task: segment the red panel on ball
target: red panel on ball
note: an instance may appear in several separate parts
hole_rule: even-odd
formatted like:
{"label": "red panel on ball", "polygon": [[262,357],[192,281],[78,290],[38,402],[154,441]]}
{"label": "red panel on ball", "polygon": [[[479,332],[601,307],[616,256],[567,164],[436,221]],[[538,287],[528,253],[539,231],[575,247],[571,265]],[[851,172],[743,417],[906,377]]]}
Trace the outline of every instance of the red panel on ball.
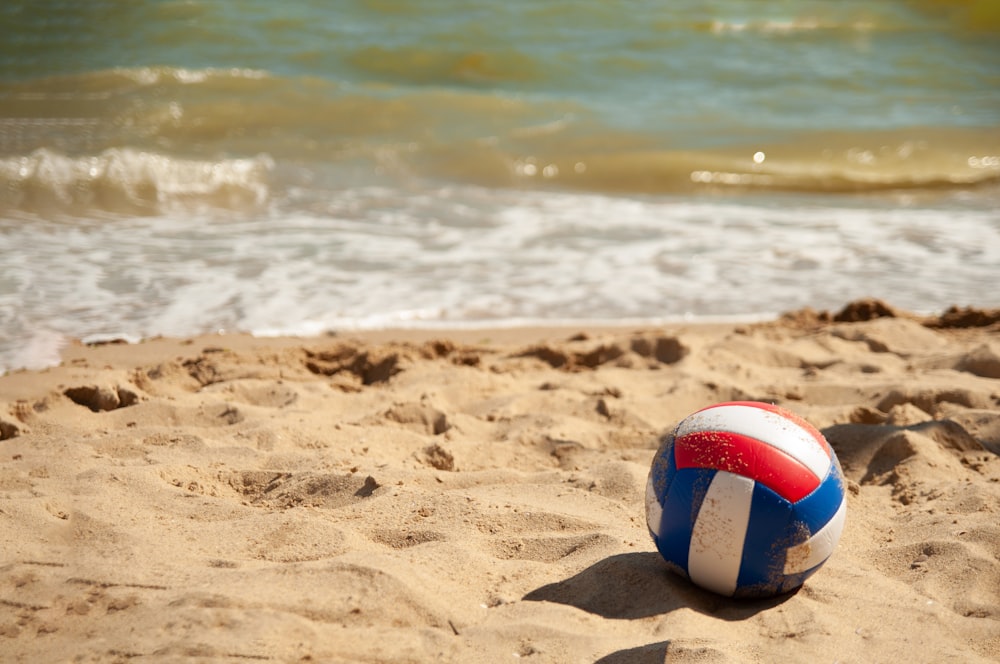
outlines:
{"label": "red panel on ball", "polygon": [[709,468],[726,471],[758,481],[789,501],[795,502],[815,490],[821,479],[800,462],[780,450],[757,439],[734,433],[715,431],[702,431],[687,434],[674,441],[674,455],[677,468]]}

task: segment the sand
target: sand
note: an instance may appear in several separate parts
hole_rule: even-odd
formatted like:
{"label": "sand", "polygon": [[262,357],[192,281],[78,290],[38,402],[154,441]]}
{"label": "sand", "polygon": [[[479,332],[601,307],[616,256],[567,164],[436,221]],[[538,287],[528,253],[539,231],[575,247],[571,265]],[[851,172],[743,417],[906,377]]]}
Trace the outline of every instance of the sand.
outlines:
{"label": "sand", "polygon": [[[1000,655],[1000,317],[996,311],[954,310],[925,319],[870,301],[852,303],[836,314],[804,310],[764,323],[631,328],[359,333],[308,339],[263,339],[235,335],[68,347],[60,367],[0,377],[0,657],[5,662],[219,661],[330,662],[997,662]],[[797,592],[771,600],[740,601],[715,596],[666,571],[646,529],[642,490],[659,437],[693,410],[732,398],[777,402],[820,427],[836,450],[848,480],[848,521],[841,543],[828,563]]]}

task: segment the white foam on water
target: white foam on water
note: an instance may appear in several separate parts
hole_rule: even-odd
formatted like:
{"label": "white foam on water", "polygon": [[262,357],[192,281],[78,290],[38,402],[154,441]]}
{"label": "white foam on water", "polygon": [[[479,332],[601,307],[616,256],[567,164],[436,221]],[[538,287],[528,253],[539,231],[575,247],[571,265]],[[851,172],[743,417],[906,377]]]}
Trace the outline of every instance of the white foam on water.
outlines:
{"label": "white foam on water", "polygon": [[[67,344],[69,340],[63,335],[55,331],[43,328],[35,331],[24,339],[22,345],[13,349],[8,360],[11,368],[41,369],[59,364],[62,350]],[[0,364],[0,376],[3,371],[3,364]]]}
{"label": "white foam on water", "polygon": [[183,336],[222,329],[263,334],[315,335],[329,330],[395,327],[497,327],[525,324],[605,324],[763,317],[806,306],[836,310],[854,298],[873,296],[914,311],[939,311],[950,305],[1000,306],[1000,295],[982,285],[995,283],[1000,262],[1000,213],[994,211],[805,203],[796,199],[700,199],[673,197],[632,198],[455,187],[420,193],[374,187],[330,192],[322,202],[254,216],[182,216],[50,221],[32,217],[0,219],[0,367],[24,366],[24,351],[41,329],[74,338],[98,335],[141,338],[157,335]]}

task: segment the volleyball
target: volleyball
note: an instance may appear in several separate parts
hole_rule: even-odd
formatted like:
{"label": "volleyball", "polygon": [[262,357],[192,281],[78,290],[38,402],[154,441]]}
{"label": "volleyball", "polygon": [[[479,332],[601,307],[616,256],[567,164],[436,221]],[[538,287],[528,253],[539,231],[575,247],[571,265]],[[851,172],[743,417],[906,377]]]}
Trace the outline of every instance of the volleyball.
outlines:
{"label": "volleyball", "polygon": [[651,465],[646,491],[646,521],[655,545],[670,569],[700,586],[721,595],[737,597],[768,597],[796,590],[828,560],[840,538],[847,514],[842,470],[833,450],[820,432],[801,417],[767,402],[723,402],[700,410],[683,419],[672,432],[664,437]]}

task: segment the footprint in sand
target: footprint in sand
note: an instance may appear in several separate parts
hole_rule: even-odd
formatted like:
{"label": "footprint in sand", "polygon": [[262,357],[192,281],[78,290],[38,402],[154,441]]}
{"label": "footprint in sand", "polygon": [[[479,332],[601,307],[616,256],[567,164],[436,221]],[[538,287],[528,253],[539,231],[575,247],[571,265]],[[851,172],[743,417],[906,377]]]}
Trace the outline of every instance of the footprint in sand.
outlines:
{"label": "footprint in sand", "polygon": [[251,505],[274,509],[285,509],[298,506],[320,507],[333,509],[346,506],[372,496],[381,485],[374,477],[355,474],[324,474],[308,472],[296,473],[263,470],[259,471],[238,471],[230,473],[225,479],[232,488],[247,498]]}
{"label": "footprint in sand", "polygon": [[404,549],[426,543],[446,540],[447,536],[443,533],[431,530],[378,528],[372,531],[369,536],[372,541],[397,549]]}
{"label": "footprint in sand", "polygon": [[283,408],[294,404],[299,398],[298,392],[286,383],[282,381],[246,379],[213,384],[205,388],[206,392],[222,393],[234,401],[252,406],[258,406],[268,408]]}
{"label": "footprint in sand", "polygon": [[601,533],[590,533],[592,534],[558,537],[533,537],[505,538],[492,541],[489,545],[490,552],[494,557],[505,560],[524,560],[547,563],[552,563],[581,552],[590,552],[596,548],[603,548],[611,551],[619,544],[615,538]]}
{"label": "footprint in sand", "polygon": [[64,395],[76,404],[87,407],[94,412],[104,412],[139,404],[139,395],[131,389],[119,386],[114,387],[89,385],[69,388],[64,391]]}

